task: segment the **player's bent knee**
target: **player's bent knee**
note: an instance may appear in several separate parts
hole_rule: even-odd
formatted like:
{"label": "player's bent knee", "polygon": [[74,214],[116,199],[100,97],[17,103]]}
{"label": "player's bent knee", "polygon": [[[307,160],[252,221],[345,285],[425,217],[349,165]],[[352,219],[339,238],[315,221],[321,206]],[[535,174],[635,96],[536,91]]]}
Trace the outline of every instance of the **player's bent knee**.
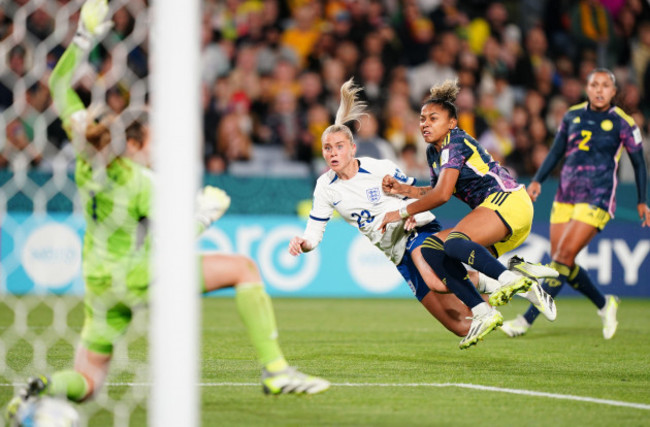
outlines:
{"label": "player's bent knee", "polygon": [[561,247],[553,254],[553,260],[562,264],[569,266],[573,265],[576,257],[579,251],[572,248]]}

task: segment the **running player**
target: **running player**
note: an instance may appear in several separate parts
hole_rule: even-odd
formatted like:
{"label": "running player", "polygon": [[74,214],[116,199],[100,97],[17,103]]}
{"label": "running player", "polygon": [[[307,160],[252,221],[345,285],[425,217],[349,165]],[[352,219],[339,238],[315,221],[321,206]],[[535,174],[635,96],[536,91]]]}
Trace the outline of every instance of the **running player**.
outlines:
{"label": "running player", "polygon": [[[86,109],[71,85],[73,74],[83,63],[90,48],[111,25],[105,21],[109,9],[106,0],[89,0],[83,5],[77,34],[53,70],[50,80],[52,97],[77,154],[75,176],[86,222],[83,252],[83,272],[85,284],[85,315],[80,344],[77,349],[73,369],[55,372],[51,377],[39,376],[29,380],[28,386],[7,407],[7,418],[13,418],[24,401],[40,394],[63,396],[72,401],[81,402],[92,396],[102,385],[107,375],[115,342],[126,330],[131,320],[133,310],[146,303],[150,278],[150,239],[148,224],[151,213],[153,177],[148,165],[150,134],[147,126],[137,120],[125,128],[126,151],[122,153],[117,151],[111,134],[119,125],[119,120],[105,117],[97,121],[93,109]],[[236,304],[262,366],[262,390],[269,394],[292,393],[317,393],[331,386],[326,380],[306,375],[289,366],[279,347],[273,309],[254,261],[241,255],[210,254],[201,258],[202,290],[207,292],[226,287],[235,287]],[[206,187],[199,196],[197,216],[200,227],[204,229],[219,218],[229,207],[230,199],[223,191],[213,187]]]}
{"label": "running player", "polygon": [[[560,161],[564,159],[559,185],[552,208],[550,222],[551,264],[561,275],[556,279],[546,280],[542,287],[553,296],[559,293],[565,281],[592,301],[596,306],[603,323],[603,337],[610,340],[615,334],[618,323],[616,317],[619,301],[616,296],[603,294],[594,284],[586,271],[575,262],[576,256],[614,216],[616,205],[615,196],[618,164],[623,148],[627,151],[635,172],[638,199],[637,210],[643,227],[650,226],[650,211],[646,203],[646,168],[642,148],[642,136],[633,119],[612,103],[616,92],[615,76],[607,69],[597,68],[588,75],[586,90],[588,101],[572,106],[563,118],[551,150],[526,190],[534,202],[541,192],[541,184],[549,175]],[[540,313],[532,305],[524,314],[504,323],[502,330],[511,337],[525,334]]]}
{"label": "running player", "polygon": [[[357,101],[356,96],[361,88],[354,88],[351,79],[341,87],[341,101],[334,124],[326,129],[322,136],[323,157],[331,169],[318,178],[314,194],[313,206],[304,234],[293,238],[289,245],[289,252],[294,256],[313,250],[321,241],[327,223],[335,211],[363,234],[393,262],[423,306],[449,330],[460,336],[468,335],[471,323],[466,319],[471,313],[468,307],[452,294],[422,257],[422,245],[426,238],[441,232],[439,223],[431,212],[423,212],[398,223],[388,225],[386,234],[379,229],[383,213],[388,210],[401,208],[414,201],[388,195],[381,189],[384,176],[389,175],[406,186],[414,185],[415,179],[404,175],[393,162],[364,157],[355,158],[356,148],[351,130],[343,124],[355,120],[363,115],[365,105]],[[554,309],[540,293],[542,289],[537,286],[525,296],[542,307],[549,316],[554,316]],[[473,271],[472,277],[482,292],[500,286],[497,282]]]}
{"label": "running player", "polygon": [[[496,257],[519,246],[527,238],[532,225],[533,205],[524,187],[516,182],[504,168],[500,166],[474,138],[457,127],[457,110],[454,104],[459,88],[455,81],[447,81],[431,89],[431,94],[421,108],[420,127],[424,140],[428,143],[427,158],[431,173],[431,187],[414,187],[405,185],[388,174],[384,179],[383,188],[386,193],[411,197],[419,200],[386,213],[380,228],[387,231],[394,223],[442,205],[454,195],[471,207],[472,211],[459,222],[448,234],[428,237],[422,245],[422,255],[432,268],[445,279],[448,287],[472,310],[473,318],[469,333],[461,342],[461,348],[469,347],[503,323],[503,315],[492,306],[506,304],[515,293],[528,291],[535,283],[535,270],[546,270],[546,267],[522,263],[516,265],[525,275],[518,275],[507,269]],[[486,303],[469,280],[463,262],[497,281],[501,284],[491,294],[489,300],[491,306]],[[552,299],[543,293],[543,304],[554,307]],[[554,310],[550,320],[556,318]]]}

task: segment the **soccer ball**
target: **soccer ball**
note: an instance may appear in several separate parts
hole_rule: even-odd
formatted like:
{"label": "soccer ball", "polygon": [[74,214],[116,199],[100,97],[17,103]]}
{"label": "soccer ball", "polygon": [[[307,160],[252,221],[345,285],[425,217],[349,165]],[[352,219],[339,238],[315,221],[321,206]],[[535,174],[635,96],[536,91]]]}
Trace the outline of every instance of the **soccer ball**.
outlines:
{"label": "soccer ball", "polygon": [[80,425],[79,414],[75,409],[68,401],[57,398],[45,396],[35,398],[31,398],[21,406],[16,417],[16,426],[37,426],[60,427],[76,427]]}

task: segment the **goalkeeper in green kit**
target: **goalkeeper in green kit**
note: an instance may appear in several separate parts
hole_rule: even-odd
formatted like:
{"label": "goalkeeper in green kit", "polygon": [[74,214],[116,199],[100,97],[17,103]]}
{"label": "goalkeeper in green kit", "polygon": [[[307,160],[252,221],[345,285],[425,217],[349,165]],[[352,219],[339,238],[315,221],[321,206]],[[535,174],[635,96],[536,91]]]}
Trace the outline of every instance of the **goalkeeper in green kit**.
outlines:
{"label": "goalkeeper in green kit", "polygon": [[[148,225],[151,214],[153,175],[148,166],[150,136],[147,124],[139,119],[121,128],[119,120],[113,117],[99,117],[94,108],[86,109],[71,85],[74,72],[83,64],[90,49],[111,27],[111,22],[105,20],[109,10],[106,0],[89,0],[82,7],[77,33],[53,70],[49,83],[54,103],[76,152],[75,176],[86,222],[83,252],[83,272],[85,283],[85,318],[73,370],[58,371],[48,377],[43,375],[30,379],[27,386],[7,407],[7,418],[13,418],[24,401],[42,395],[64,396],[71,401],[82,402],[101,387],[107,374],[115,341],[125,332],[131,320],[133,310],[146,303],[150,277],[150,240]],[[329,381],[301,373],[288,365],[279,347],[273,310],[256,265],[251,259],[241,255],[210,254],[201,257],[202,291],[207,292],[226,287],[235,287],[237,308],[248,331],[262,367],[262,386],[265,393],[316,393],[329,389]],[[222,190],[206,186],[198,197],[197,218],[201,231],[222,216],[229,206],[230,198]],[[119,153],[113,141],[116,129],[120,130],[126,143]]]}

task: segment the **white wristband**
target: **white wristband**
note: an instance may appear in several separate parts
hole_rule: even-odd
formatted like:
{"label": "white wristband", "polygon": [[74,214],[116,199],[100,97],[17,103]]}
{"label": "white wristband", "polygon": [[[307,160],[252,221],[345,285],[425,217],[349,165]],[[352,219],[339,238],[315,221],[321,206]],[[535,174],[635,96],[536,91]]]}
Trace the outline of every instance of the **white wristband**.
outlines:
{"label": "white wristband", "polygon": [[407,210],[407,205],[401,206],[398,212],[401,218],[404,219],[408,218],[410,215]]}

